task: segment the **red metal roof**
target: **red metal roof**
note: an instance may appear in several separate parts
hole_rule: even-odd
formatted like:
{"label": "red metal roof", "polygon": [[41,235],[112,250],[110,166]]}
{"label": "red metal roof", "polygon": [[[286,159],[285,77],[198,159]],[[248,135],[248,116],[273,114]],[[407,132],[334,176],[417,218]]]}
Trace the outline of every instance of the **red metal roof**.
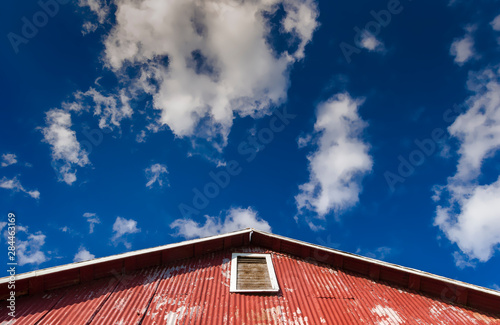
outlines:
{"label": "red metal roof", "polygon": [[[500,324],[500,295],[488,290],[397,266],[327,249],[315,251],[315,246],[260,232],[242,232],[174,245],[113,258],[74,264],[61,270],[43,270],[29,276],[21,276],[20,283],[27,281],[26,296],[18,298],[16,302],[17,320],[11,324],[382,324]],[[271,254],[280,289],[279,294],[246,294],[229,292],[231,256],[232,252],[258,252]],[[0,324],[10,320],[3,303],[0,310]]]}

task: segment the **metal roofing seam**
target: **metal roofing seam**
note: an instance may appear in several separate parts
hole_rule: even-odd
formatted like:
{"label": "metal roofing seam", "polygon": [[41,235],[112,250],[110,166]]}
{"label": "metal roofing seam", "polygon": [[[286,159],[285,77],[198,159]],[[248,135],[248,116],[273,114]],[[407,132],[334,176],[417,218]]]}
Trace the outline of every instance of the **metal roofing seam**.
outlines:
{"label": "metal roofing seam", "polygon": [[[152,268],[139,271],[136,276],[132,276],[126,275],[122,277],[102,308],[100,308],[91,322],[93,324],[113,324],[122,322],[129,323],[139,323],[148,307],[150,301],[158,284],[158,278],[162,276],[164,269],[157,267]],[[125,305],[129,306],[126,309]]]}
{"label": "metal roofing seam", "polygon": [[117,279],[102,279],[84,285],[68,288],[66,293],[59,300],[49,311],[45,316],[36,322],[36,324],[87,324],[97,310],[101,307],[103,302],[112,292],[117,283]]}

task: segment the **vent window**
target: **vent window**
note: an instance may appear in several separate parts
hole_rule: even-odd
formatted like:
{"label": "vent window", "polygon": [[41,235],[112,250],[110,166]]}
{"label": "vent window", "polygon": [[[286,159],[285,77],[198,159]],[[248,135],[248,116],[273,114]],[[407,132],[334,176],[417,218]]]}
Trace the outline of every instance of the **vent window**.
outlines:
{"label": "vent window", "polygon": [[232,253],[231,269],[230,292],[275,292],[280,291],[274,270],[270,254],[259,254],[237,253]]}

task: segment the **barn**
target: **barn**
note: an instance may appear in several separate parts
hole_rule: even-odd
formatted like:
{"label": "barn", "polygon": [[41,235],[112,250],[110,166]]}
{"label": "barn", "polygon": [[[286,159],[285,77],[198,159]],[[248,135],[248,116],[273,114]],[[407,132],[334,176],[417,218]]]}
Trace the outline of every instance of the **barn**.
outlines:
{"label": "barn", "polygon": [[7,324],[381,324],[500,324],[500,292],[457,281],[420,271],[252,229],[245,229],[240,231],[137,251],[20,274],[16,279],[15,318],[9,317],[8,300],[10,292],[7,286],[9,278],[0,278],[0,324]]}

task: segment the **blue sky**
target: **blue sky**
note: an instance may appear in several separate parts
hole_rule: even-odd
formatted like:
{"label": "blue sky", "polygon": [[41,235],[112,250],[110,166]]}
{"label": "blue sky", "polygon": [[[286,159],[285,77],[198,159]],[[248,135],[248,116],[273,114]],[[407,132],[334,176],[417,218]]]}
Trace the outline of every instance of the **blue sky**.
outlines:
{"label": "blue sky", "polygon": [[0,197],[3,235],[8,212],[15,213],[17,220],[18,273],[250,227],[403,265],[491,288],[499,289],[500,199],[500,6],[498,1],[370,1],[256,0],[162,1],[44,0],[9,4],[9,14],[0,23],[4,37],[0,45],[2,82],[0,133]]}

